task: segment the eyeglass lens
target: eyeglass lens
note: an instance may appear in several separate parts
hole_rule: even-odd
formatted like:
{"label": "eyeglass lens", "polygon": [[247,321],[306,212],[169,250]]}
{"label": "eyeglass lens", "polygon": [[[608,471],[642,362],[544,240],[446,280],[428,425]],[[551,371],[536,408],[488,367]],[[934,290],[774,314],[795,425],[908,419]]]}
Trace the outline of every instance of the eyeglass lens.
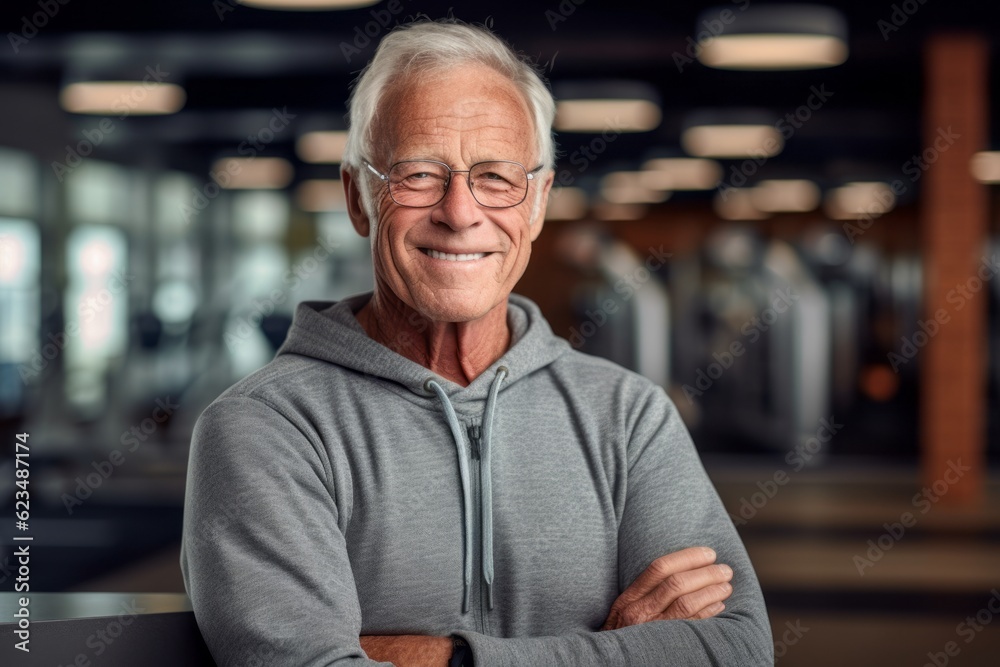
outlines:
{"label": "eyeglass lens", "polygon": [[[395,164],[389,174],[389,186],[390,194],[396,203],[405,206],[421,207],[434,205],[443,199],[451,176],[451,170],[444,164],[425,161],[407,161]],[[499,208],[515,206],[524,200],[528,184],[527,174],[523,166],[514,162],[494,161],[475,164],[469,174],[469,183],[474,197],[482,206]]]}

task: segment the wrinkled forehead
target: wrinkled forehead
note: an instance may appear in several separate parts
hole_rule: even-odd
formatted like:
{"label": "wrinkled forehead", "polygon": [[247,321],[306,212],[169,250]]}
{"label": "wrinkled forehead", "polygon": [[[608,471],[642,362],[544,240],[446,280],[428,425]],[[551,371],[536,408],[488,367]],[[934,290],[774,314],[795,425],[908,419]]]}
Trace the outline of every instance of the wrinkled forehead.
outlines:
{"label": "wrinkled forehead", "polygon": [[529,105],[516,85],[505,76],[484,65],[464,65],[448,69],[411,75],[388,88],[380,101],[374,122],[374,147],[382,161],[389,162],[418,157],[436,158],[444,161],[460,159],[509,159],[517,161],[532,162],[537,159],[534,143],[534,125]]}

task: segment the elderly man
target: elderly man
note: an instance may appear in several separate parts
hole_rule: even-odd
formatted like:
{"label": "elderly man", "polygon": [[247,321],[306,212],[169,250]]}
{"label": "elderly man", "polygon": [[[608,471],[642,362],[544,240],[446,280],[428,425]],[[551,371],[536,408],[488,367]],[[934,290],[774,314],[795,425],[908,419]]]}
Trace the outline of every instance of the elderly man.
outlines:
{"label": "elderly man", "polygon": [[554,335],[534,303],[510,293],[527,266],[553,179],[553,99],[534,69],[488,31],[451,21],[415,23],[388,34],[359,80],[350,99],[350,136],[343,171],[350,217],[359,234],[371,237],[375,291],[341,301],[300,303],[287,340],[271,363],[229,389],[203,413],[194,431],[187,493],[182,568],[200,627],[220,665],[558,665],[773,664],[770,634],[762,596],[746,552],[703,469],[678,413],[659,386],[609,362],[582,354]]}

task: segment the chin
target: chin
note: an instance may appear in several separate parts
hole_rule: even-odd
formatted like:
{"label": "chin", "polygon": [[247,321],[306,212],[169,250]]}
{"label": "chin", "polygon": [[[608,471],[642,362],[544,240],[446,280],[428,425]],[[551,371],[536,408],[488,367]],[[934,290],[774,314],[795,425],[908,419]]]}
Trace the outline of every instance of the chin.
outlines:
{"label": "chin", "polygon": [[462,290],[461,294],[450,294],[439,292],[429,299],[417,304],[417,310],[425,317],[433,321],[442,322],[467,322],[476,320],[485,316],[501,303],[506,301],[506,294],[498,301],[484,299],[482,293],[474,290]]}

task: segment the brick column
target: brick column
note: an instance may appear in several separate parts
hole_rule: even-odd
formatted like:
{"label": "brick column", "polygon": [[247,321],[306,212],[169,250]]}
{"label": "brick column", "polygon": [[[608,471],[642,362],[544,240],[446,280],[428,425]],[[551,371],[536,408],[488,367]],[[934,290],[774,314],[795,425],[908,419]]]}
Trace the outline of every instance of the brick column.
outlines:
{"label": "brick column", "polygon": [[[981,260],[985,253],[988,228],[987,189],[970,175],[970,156],[988,146],[988,41],[976,34],[943,34],[930,37],[925,48],[925,91],[922,147],[928,157],[933,147],[939,155],[923,176],[920,207],[921,243],[924,266],[924,320],[933,319],[937,313],[944,322],[921,353],[920,430],[923,485],[947,490],[940,499],[944,504],[973,506],[982,500],[985,470],[986,416],[987,292],[981,287],[973,293]],[[960,460],[962,465],[973,467],[952,484],[958,474],[948,469]],[[946,146],[948,132],[960,135]],[[957,287],[966,286],[964,294]]]}

